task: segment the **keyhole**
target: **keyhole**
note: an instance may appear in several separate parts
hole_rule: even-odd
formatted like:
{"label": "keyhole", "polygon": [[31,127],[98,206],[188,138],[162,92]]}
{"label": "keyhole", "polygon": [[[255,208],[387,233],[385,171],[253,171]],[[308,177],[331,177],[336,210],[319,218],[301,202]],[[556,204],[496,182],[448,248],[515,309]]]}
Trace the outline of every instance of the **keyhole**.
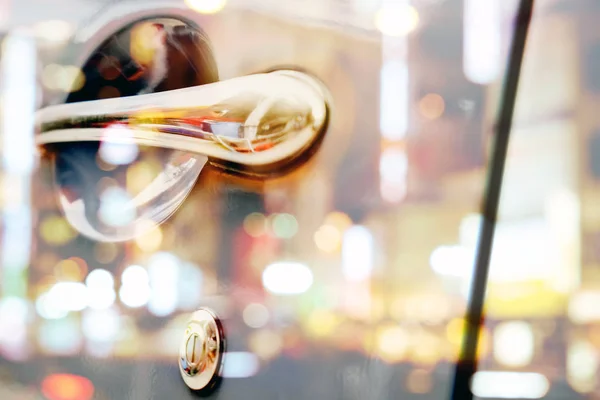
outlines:
{"label": "keyhole", "polygon": [[198,334],[194,333],[188,339],[186,346],[186,356],[187,360],[190,365],[197,365],[204,360],[204,347]]}

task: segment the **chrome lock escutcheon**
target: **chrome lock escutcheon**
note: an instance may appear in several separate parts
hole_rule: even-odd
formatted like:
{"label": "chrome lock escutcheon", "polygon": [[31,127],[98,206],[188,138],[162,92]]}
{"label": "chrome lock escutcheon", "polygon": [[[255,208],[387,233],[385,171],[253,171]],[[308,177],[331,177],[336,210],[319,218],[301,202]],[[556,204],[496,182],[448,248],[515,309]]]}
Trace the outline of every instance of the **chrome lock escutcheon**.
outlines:
{"label": "chrome lock escutcheon", "polygon": [[195,391],[210,392],[218,386],[223,363],[223,356],[226,344],[223,328],[220,320],[212,311],[203,308],[194,312],[188,322],[179,350],[179,367],[182,378],[188,387]]}

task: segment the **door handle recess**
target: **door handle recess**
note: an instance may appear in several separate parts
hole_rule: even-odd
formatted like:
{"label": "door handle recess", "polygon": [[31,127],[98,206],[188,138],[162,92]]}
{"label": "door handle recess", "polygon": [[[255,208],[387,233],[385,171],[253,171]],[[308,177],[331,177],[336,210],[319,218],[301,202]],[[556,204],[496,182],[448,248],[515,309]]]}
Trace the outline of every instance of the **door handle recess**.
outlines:
{"label": "door handle recess", "polygon": [[[81,233],[95,240],[106,241],[130,240],[167,219],[183,202],[192,189],[206,163],[244,178],[265,178],[280,176],[309,158],[316,151],[327,129],[330,108],[329,93],[323,84],[310,74],[290,69],[283,69],[219,81],[211,46],[206,36],[199,27],[182,18],[165,16],[129,21],[117,31],[108,33],[103,30],[89,42],[99,44],[91,51],[82,68],[86,83],[67,97],[66,103],[45,107],[35,114],[35,143],[52,162],[59,203],[68,222]],[[141,188],[138,179],[128,179],[130,169],[141,165],[145,171],[152,159],[162,166]],[[110,88],[122,97],[102,98],[102,89]],[[117,71],[102,70],[107,62],[118,66]],[[137,51],[134,44],[142,43],[142,51]],[[108,147],[114,154],[102,153]],[[122,158],[114,162],[114,155]]]}

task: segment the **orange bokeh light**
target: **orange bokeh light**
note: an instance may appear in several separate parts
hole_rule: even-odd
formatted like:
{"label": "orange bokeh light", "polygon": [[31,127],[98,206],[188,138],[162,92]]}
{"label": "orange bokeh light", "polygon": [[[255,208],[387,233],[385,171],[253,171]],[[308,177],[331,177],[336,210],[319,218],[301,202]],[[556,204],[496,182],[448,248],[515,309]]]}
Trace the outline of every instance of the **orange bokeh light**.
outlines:
{"label": "orange bokeh light", "polygon": [[43,395],[50,400],[88,400],[92,399],[94,392],[94,388],[93,384],[89,379],[80,376],[68,374],[50,374],[42,381],[41,388]]}

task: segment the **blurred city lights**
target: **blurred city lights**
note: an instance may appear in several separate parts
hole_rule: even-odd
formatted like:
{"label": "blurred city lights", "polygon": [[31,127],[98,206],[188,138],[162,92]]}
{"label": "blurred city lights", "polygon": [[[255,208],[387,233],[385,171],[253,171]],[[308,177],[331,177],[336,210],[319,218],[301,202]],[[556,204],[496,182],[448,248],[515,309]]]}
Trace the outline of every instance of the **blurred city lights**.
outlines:
{"label": "blurred city lights", "polygon": [[410,337],[405,330],[398,326],[382,327],[377,331],[376,342],[379,356],[385,361],[390,362],[397,362],[402,360],[406,355],[411,343],[410,341]]}
{"label": "blurred city lights", "polygon": [[306,323],[307,330],[310,335],[318,338],[328,336],[339,326],[340,322],[339,317],[335,313],[322,310],[317,310],[311,313]]}
{"label": "blurred city lights", "polygon": [[49,64],[44,67],[42,74],[42,82],[45,87],[51,90],[54,90],[66,92],[74,92],[80,90],[85,83],[85,76],[79,67],[71,65],[67,65]]}
{"label": "blurred city lights", "polygon": [[480,214],[469,214],[464,217],[461,221],[459,229],[460,244],[463,246],[473,248],[477,246],[479,238],[482,219]]}
{"label": "blurred city lights", "polygon": [[203,285],[204,287],[204,273],[197,265],[190,263],[183,263],[180,268],[182,272],[179,274],[178,293],[178,305],[180,309],[187,310],[191,310],[196,308],[199,306],[204,294]]}
{"label": "blurred city lights", "polygon": [[331,225],[325,224],[320,227],[314,234],[314,240],[317,247],[321,250],[328,253],[332,253],[337,252],[340,248],[342,241],[342,236],[340,231],[335,227]]}
{"label": "blurred city lights", "polygon": [[256,303],[251,303],[244,308],[243,313],[243,319],[246,324],[247,325],[252,328],[262,328],[268,323],[270,315],[269,316],[269,311],[264,305]]}
{"label": "blurred city lights", "polygon": [[596,387],[598,380],[598,369],[600,360],[595,346],[586,341],[576,340],[568,345],[567,358],[567,380],[572,387],[579,392],[584,393],[592,392]]}
{"label": "blurred city lights", "polygon": [[26,342],[26,336],[27,324],[29,313],[29,305],[24,299],[15,297],[6,297],[0,301],[0,343],[3,347],[8,346],[20,347],[21,342]]}
{"label": "blurred city lights", "polygon": [[348,281],[359,282],[370,278],[374,265],[374,239],[371,233],[366,227],[357,225],[347,229],[343,236],[342,253],[342,271],[344,276]]}
{"label": "blurred city lights", "polygon": [[[157,176],[162,172],[162,166],[160,162],[146,156],[143,158],[134,162],[127,168],[126,177],[126,184],[127,190],[131,193],[139,193],[152,183]],[[101,158],[98,161],[103,162]],[[111,164],[106,165],[111,167]]]}
{"label": "blurred city lights", "polygon": [[262,277],[262,281],[265,288],[271,293],[281,295],[294,295],[306,292],[313,285],[313,275],[310,269],[303,263],[282,261],[271,264],[265,268]]}
{"label": "blurred city lights", "polygon": [[384,2],[381,8],[377,11],[375,19],[375,25],[382,34],[389,36],[397,37],[406,35],[413,31],[418,26],[419,20],[419,15],[416,9],[409,5],[409,0],[398,0],[393,2]]}
{"label": "blurred city lights", "polygon": [[136,62],[142,65],[151,65],[157,54],[161,54],[165,50],[162,42],[164,35],[164,31],[157,25],[150,22],[143,22],[135,25],[131,32],[130,39],[130,45],[129,49],[132,57]]}
{"label": "blurred city lights", "polygon": [[446,329],[446,336],[448,341],[452,344],[457,346],[462,344],[463,334],[464,334],[465,322],[463,319],[455,318],[448,322]]}
{"label": "blurred city lights", "polygon": [[34,157],[30,149],[34,147],[33,137],[34,125],[34,113],[36,105],[37,87],[36,76],[37,61],[36,44],[33,38],[17,34],[6,36],[2,43],[2,57],[1,61],[2,79],[2,97],[11,101],[2,101],[2,132],[9,133],[2,136],[2,151],[4,172],[11,174],[28,174],[34,166]]}
{"label": "blurred city lights", "polygon": [[140,283],[149,283],[149,279],[147,271],[142,267],[138,265],[131,265],[124,270],[122,274],[122,278],[121,279],[122,285],[134,285]]}
{"label": "blurred city lights", "polygon": [[597,307],[597,304],[600,304],[600,291],[593,291],[589,290],[587,291],[583,291],[573,294],[570,300],[568,308],[568,315],[572,322],[579,324],[588,323],[596,321],[600,321],[600,307]]}
{"label": "blurred city lights", "polygon": [[86,279],[86,284],[88,292],[88,304],[90,308],[98,310],[106,309],[112,306],[116,299],[116,293],[114,287],[114,279],[112,275],[109,271],[102,269],[95,269],[89,273]]}
{"label": "blurred city lights", "polygon": [[158,316],[165,316],[170,314],[176,310],[178,303],[178,281],[180,260],[177,257],[169,253],[161,252],[152,256],[148,263],[149,280],[151,291],[148,307],[149,311]]}
{"label": "blurred city lights", "polygon": [[380,160],[380,189],[382,198],[386,201],[392,203],[398,202],[404,199],[407,193],[408,159],[405,151],[394,148],[387,148],[382,154]]}
{"label": "blurred city lights", "polygon": [[101,310],[88,310],[83,313],[81,322],[82,324],[82,331],[88,340],[98,342],[110,342],[115,339],[120,329],[120,321],[119,313],[113,309],[105,309]]}
{"label": "blurred city lights", "polygon": [[517,321],[511,321],[509,322],[503,322],[496,327],[494,331],[493,344],[493,350],[494,358],[501,364],[508,367],[524,367],[531,363],[534,355],[535,344],[535,340],[531,325],[525,322]]}
{"label": "blurred city lights", "polygon": [[94,393],[94,385],[90,380],[84,377],[70,374],[50,374],[44,378],[41,384],[41,390],[44,396],[49,400],[92,400]]}
{"label": "blurred city lights", "polygon": [[99,150],[99,156],[104,162],[115,165],[126,165],[135,161],[139,153],[139,150],[137,145],[133,139],[133,134],[131,130],[124,126],[119,124],[113,124],[105,129],[103,133],[103,140],[101,143]]}
{"label": "blurred city lights", "polygon": [[259,237],[266,233],[267,227],[267,219],[263,214],[259,213],[250,213],[244,220],[243,225],[245,230],[247,234],[253,237]]}
{"label": "blurred city lights", "polygon": [[408,131],[409,109],[409,73],[407,64],[402,60],[390,59],[392,60],[385,60],[380,73],[380,128],[383,138],[393,141],[403,139]]}
{"label": "blurred city lights", "polygon": [[34,123],[38,94],[37,71],[38,59],[35,39],[22,33],[7,34],[3,39],[2,44],[0,96],[3,100],[1,104],[2,125],[0,129],[2,133],[0,146],[2,158],[2,224],[1,285],[4,296],[26,296],[27,268],[30,262],[31,252],[32,221],[31,208],[31,173],[35,164]]}
{"label": "blurred city lights", "polygon": [[[88,271],[84,271],[87,267],[85,264],[81,265],[73,259],[67,259],[59,261],[55,266],[54,269],[54,274],[57,279],[61,281],[73,281],[77,282],[82,280],[84,275]],[[81,267],[85,266],[85,268]]]}
{"label": "blurred city lights", "polygon": [[47,320],[42,321],[37,332],[37,340],[42,350],[50,354],[69,355],[77,354],[82,346],[83,340],[80,329],[79,321],[73,318],[66,317],[61,319]]}
{"label": "blurred city lights", "polygon": [[280,238],[288,239],[294,237],[298,230],[298,223],[296,219],[292,214],[276,214],[272,220],[271,229],[275,235]]}
{"label": "blurred city lights", "polygon": [[111,187],[103,191],[100,198],[101,206],[100,204],[99,215],[100,219],[107,225],[115,227],[124,226],[132,222],[136,216],[136,210],[131,204],[131,198],[126,191],[118,187]]}
{"label": "blurred city lights", "polygon": [[55,297],[49,295],[49,292],[45,292],[38,297],[36,301],[36,311],[42,318],[47,319],[57,319],[64,318],[68,313],[68,311],[64,309]]}
{"label": "blurred city lights", "polygon": [[103,264],[107,264],[112,262],[116,257],[118,253],[117,246],[113,243],[97,243],[94,247],[94,256],[97,261]]}
{"label": "blurred city lights", "polygon": [[442,246],[438,247],[431,253],[430,260],[430,264],[433,271],[441,275],[462,278],[467,278],[472,270],[474,263],[474,253],[470,248],[454,245],[456,246]]}
{"label": "blurred city lights", "polygon": [[524,372],[479,371],[475,373],[471,385],[471,389],[474,395],[481,398],[512,399],[538,399],[544,397],[548,392],[550,388],[550,384],[547,378],[543,375],[538,373]]}
{"label": "blurred city lights", "polygon": [[419,102],[419,108],[421,115],[428,119],[433,120],[439,118],[443,115],[445,108],[445,103],[443,97],[435,93],[431,93],[424,96]]}
{"label": "blurred city lights", "polygon": [[221,376],[225,378],[248,378],[254,375],[259,371],[260,365],[259,359],[255,354],[247,352],[226,352],[223,356],[223,369]]}
{"label": "blurred city lights", "polygon": [[463,66],[466,77],[471,81],[478,84],[488,84],[494,81],[499,75],[503,66],[502,53],[502,20],[500,0],[464,0],[464,41]]}
{"label": "blurred city lights", "polygon": [[135,240],[136,245],[142,250],[146,252],[153,252],[159,249],[161,245],[163,238],[162,232],[161,228],[157,226],[154,222],[152,227],[150,227],[148,231],[136,237]]}
{"label": "blurred city lights", "polygon": [[62,216],[51,215],[42,220],[39,226],[40,235],[43,240],[50,245],[61,246],[67,244],[77,236],[77,234],[68,222]]}
{"label": "blurred city lights", "polygon": [[48,291],[46,299],[47,303],[46,307],[55,307],[60,310],[67,311],[80,311],[86,308],[88,304],[88,295],[87,288],[83,283],[77,282],[58,282]]}
{"label": "blurred city lights", "polygon": [[347,214],[338,211],[334,211],[326,215],[325,221],[325,225],[329,225],[335,227],[341,232],[343,232],[350,227],[353,223],[351,218]]}
{"label": "blurred city lights", "polygon": [[148,272],[143,267],[136,265],[132,265],[123,270],[121,281],[121,287],[119,290],[119,296],[122,302],[127,306],[131,308],[138,308],[147,304],[150,298],[151,291],[150,289]]}
{"label": "blurred city lights", "polygon": [[280,354],[284,345],[282,336],[278,332],[271,330],[258,330],[251,333],[248,338],[248,346],[250,350],[264,360],[272,359]]}
{"label": "blurred city lights", "polygon": [[42,40],[50,42],[58,43],[67,41],[73,33],[74,30],[72,25],[68,22],[63,20],[47,20],[36,23],[34,27],[35,36]]}
{"label": "blurred city lights", "polygon": [[86,278],[85,282],[88,288],[98,287],[107,288],[114,288],[114,279],[111,272],[104,269],[96,269],[91,271]]}
{"label": "blurred city lights", "polygon": [[[360,320],[371,321],[377,317],[377,309],[374,308],[372,285],[370,279],[364,279],[357,281],[358,276],[351,276],[343,286],[342,297],[341,299],[343,308],[345,312],[349,317]],[[359,273],[357,269],[355,273]]]}
{"label": "blurred city lights", "polygon": [[185,0],[186,5],[193,10],[199,13],[206,14],[213,14],[217,13],[223,9],[227,5],[227,0]]}
{"label": "blurred city lights", "polygon": [[372,14],[378,10],[381,5],[382,0],[351,0],[354,7],[359,14],[364,14],[368,15]]}

